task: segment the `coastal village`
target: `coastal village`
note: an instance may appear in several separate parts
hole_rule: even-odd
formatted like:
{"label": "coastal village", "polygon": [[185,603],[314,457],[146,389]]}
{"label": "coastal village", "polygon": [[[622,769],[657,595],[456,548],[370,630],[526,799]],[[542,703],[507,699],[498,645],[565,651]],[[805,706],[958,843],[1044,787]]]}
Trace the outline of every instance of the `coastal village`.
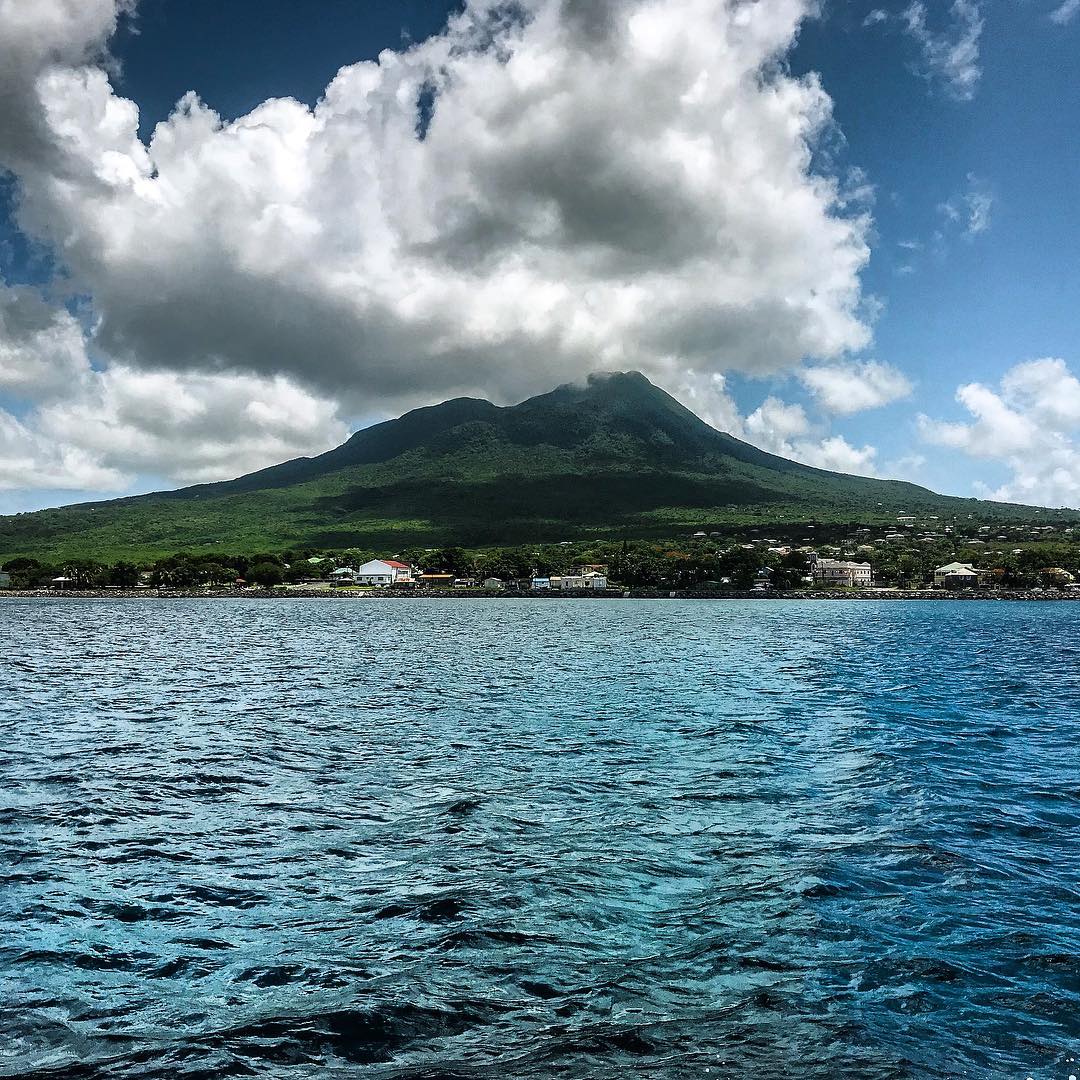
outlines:
{"label": "coastal village", "polygon": [[253,553],[179,552],[142,564],[125,560],[109,563],[86,559],[49,562],[28,557],[9,559],[0,570],[0,588],[7,591],[82,592],[89,590],[269,590],[307,594],[429,594],[448,590],[486,593],[590,596],[658,593],[779,593],[811,590],[835,595],[927,591],[951,594],[998,594],[1021,591],[1080,596],[1080,528],[1063,522],[990,524],[900,513],[889,523],[873,525],[819,523],[767,527],[759,525],[687,532],[681,540],[565,541],[511,547],[402,549],[392,553],[351,549]]}

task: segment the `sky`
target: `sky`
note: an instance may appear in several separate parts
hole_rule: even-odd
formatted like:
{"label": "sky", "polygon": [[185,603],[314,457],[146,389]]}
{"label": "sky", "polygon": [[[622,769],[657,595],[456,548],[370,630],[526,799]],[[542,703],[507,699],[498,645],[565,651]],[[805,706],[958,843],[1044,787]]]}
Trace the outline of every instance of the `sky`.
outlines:
{"label": "sky", "polygon": [[640,370],[718,427],[773,452],[829,469],[911,480],[946,493],[1054,506],[1080,506],[1080,198],[1080,0],[964,0],[881,4],[868,0],[355,0],[0,0],[0,513],[228,478],[342,442],[353,429],[459,394],[511,403],[596,370]]}

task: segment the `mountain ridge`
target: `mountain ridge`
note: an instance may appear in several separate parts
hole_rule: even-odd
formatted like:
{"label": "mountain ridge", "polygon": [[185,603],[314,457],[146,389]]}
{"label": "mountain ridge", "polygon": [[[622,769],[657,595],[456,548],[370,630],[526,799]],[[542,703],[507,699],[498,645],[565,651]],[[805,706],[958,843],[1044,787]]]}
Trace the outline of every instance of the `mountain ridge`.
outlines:
{"label": "mountain ridge", "polygon": [[568,383],[514,405],[500,406],[479,398],[455,398],[355,432],[344,443],[320,455],[293,459],[234,479],[0,518],[0,557],[149,556],[180,550],[268,550],[302,545],[330,547],[460,543],[478,545],[593,536],[672,537],[703,525],[739,521],[886,520],[901,510],[998,520],[1061,512],[943,496],[904,481],[875,479],[831,472],[772,455],[713,427],[638,372],[592,374],[581,384]]}

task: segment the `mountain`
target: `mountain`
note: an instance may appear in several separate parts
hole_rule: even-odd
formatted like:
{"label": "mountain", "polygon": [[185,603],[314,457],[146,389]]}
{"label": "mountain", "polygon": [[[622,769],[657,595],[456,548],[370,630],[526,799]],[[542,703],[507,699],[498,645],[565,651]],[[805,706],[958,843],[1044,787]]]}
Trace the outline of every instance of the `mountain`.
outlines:
{"label": "mountain", "polygon": [[178,551],[252,551],[293,546],[395,548],[418,545],[519,543],[586,537],[673,537],[698,528],[743,522],[886,521],[900,511],[995,520],[1031,518],[1032,508],[945,497],[906,482],[877,480],[823,471],[772,455],[714,429],[638,372],[592,375],[583,386],[566,385],[513,406],[501,407],[480,399],[454,399],[357,432],[344,444],[318,457],[300,458],[228,481],[0,518],[0,559],[24,554],[40,558],[143,558]]}

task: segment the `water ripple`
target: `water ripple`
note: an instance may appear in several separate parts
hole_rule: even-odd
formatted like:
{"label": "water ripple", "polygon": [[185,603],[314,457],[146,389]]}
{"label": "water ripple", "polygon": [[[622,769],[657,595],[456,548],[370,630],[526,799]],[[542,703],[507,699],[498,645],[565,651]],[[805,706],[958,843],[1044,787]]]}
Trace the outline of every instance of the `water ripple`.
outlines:
{"label": "water ripple", "polygon": [[6,600],[0,608],[0,737],[1,1076],[37,1080],[353,1076],[383,1078],[712,1077],[1066,1079],[1080,1056],[1080,682],[1075,614],[1069,605],[947,603],[592,603],[405,600],[369,606],[307,602]]}

